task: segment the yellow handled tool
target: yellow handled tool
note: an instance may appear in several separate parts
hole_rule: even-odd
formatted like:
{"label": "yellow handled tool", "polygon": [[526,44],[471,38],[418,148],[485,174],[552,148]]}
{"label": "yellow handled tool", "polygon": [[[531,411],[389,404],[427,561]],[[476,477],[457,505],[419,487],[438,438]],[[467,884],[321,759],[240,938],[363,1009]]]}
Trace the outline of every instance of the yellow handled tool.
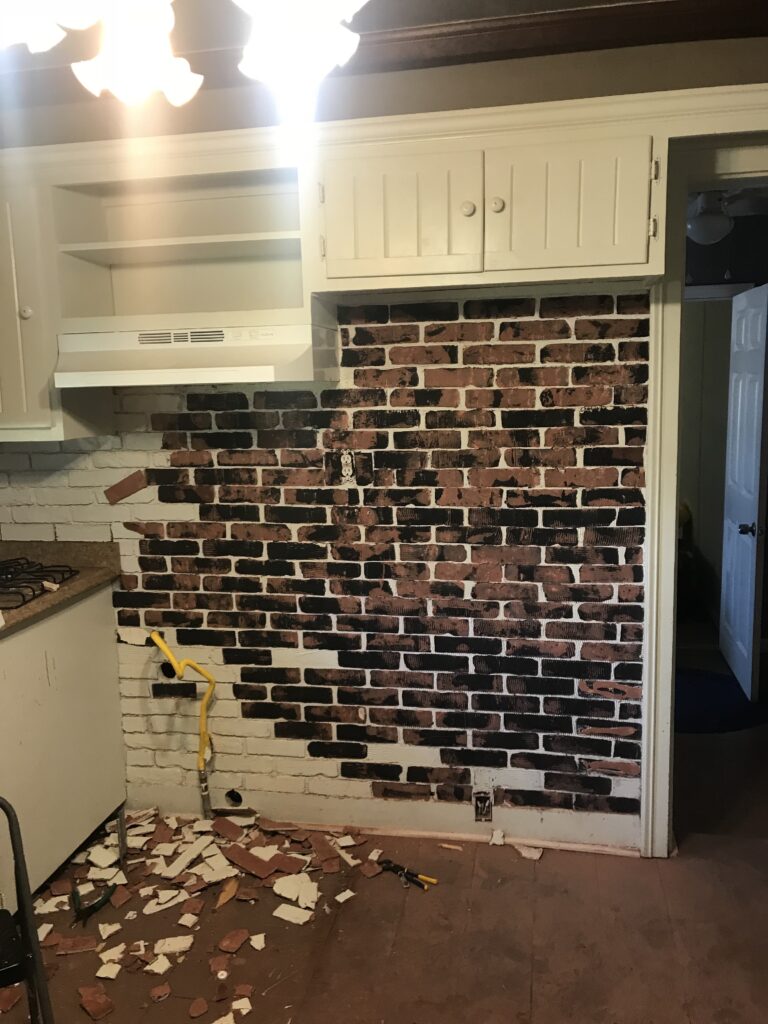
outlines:
{"label": "yellow handled tool", "polygon": [[208,711],[215,692],[216,681],[213,675],[192,659],[178,660],[160,634],[154,630],[149,636],[168,661],[178,679],[183,679],[187,667],[207,681],[208,685],[201,707],[199,722],[199,740],[197,766],[205,817],[212,817],[212,812],[208,783],[206,763],[206,754],[212,748],[210,735],[208,731]]}

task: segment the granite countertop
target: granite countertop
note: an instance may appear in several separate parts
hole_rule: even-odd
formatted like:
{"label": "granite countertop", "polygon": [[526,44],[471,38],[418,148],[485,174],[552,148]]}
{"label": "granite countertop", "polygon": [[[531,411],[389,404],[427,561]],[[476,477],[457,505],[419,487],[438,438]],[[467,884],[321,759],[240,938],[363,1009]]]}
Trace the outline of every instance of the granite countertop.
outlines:
{"label": "granite countertop", "polygon": [[61,584],[58,591],[43,595],[16,609],[8,609],[1,611],[6,624],[0,631],[0,640],[54,613],[79,600],[98,589],[114,582],[121,575],[118,544],[106,542],[30,542],[0,541],[0,560],[25,557],[48,566],[67,565],[79,570],[77,575]]}

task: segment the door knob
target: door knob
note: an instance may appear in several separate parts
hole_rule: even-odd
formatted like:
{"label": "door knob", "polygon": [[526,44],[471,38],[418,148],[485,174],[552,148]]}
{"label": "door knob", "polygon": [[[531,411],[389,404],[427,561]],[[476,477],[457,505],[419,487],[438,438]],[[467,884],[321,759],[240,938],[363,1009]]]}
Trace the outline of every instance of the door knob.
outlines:
{"label": "door knob", "polygon": [[501,197],[494,197],[491,201],[491,210],[495,213],[499,213],[503,212],[506,206],[505,200]]}
{"label": "door knob", "polygon": [[475,213],[477,209],[476,204],[473,202],[468,200],[461,204],[461,213],[466,217],[472,217]]}
{"label": "door knob", "polygon": [[748,535],[757,536],[757,528],[756,523],[743,523],[739,525],[738,530],[740,535]]}
{"label": "door knob", "polygon": [[28,320],[32,318],[34,314],[33,309],[29,306],[22,306],[19,310],[19,315],[22,320]]}

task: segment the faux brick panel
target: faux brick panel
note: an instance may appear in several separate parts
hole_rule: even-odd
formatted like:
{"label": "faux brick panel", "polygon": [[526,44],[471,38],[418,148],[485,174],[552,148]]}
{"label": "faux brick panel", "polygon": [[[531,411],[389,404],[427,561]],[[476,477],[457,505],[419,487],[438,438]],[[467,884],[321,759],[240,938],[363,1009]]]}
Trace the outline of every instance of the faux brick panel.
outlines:
{"label": "faux brick panel", "polygon": [[[143,464],[141,435],[132,435],[115,480],[142,472],[152,521],[126,523],[128,505],[115,509],[116,539],[135,538],[114,603],[121,627],[171,630],[177,647],[205,651],[223,668],[244,728],[252,728],[343,783],[383,800],[469,804],[479,769],[490,773],[498,806],[634,815],[642,742],[645,502],[644,481],[650,324],[648,296],[595,293],[341,306],[343,372],[338,387],[254,390],[251,386],[159,396],[145,422],[159,438]],[[196,684],[155,679],[151,698],[168,702],[198,696]],[[353,479],[342,473],[344,452],[353,454]],[[255,754],[243,754],[243,772],[257,770]],[[508,783],[512,771],[531,782]]]}

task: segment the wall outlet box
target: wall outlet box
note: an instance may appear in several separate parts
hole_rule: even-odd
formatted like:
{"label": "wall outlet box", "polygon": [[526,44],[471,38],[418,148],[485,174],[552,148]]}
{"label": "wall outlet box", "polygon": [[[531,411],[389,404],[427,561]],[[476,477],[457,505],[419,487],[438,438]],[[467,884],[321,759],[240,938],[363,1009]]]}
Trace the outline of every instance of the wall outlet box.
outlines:
{"label": "wall outlet box", "polygon": [[488,822],[492,821],[492,815],[493,805],[491,791],[475,790],[473,794],[473,798],[475,811],[475,820],[478,822]]}

